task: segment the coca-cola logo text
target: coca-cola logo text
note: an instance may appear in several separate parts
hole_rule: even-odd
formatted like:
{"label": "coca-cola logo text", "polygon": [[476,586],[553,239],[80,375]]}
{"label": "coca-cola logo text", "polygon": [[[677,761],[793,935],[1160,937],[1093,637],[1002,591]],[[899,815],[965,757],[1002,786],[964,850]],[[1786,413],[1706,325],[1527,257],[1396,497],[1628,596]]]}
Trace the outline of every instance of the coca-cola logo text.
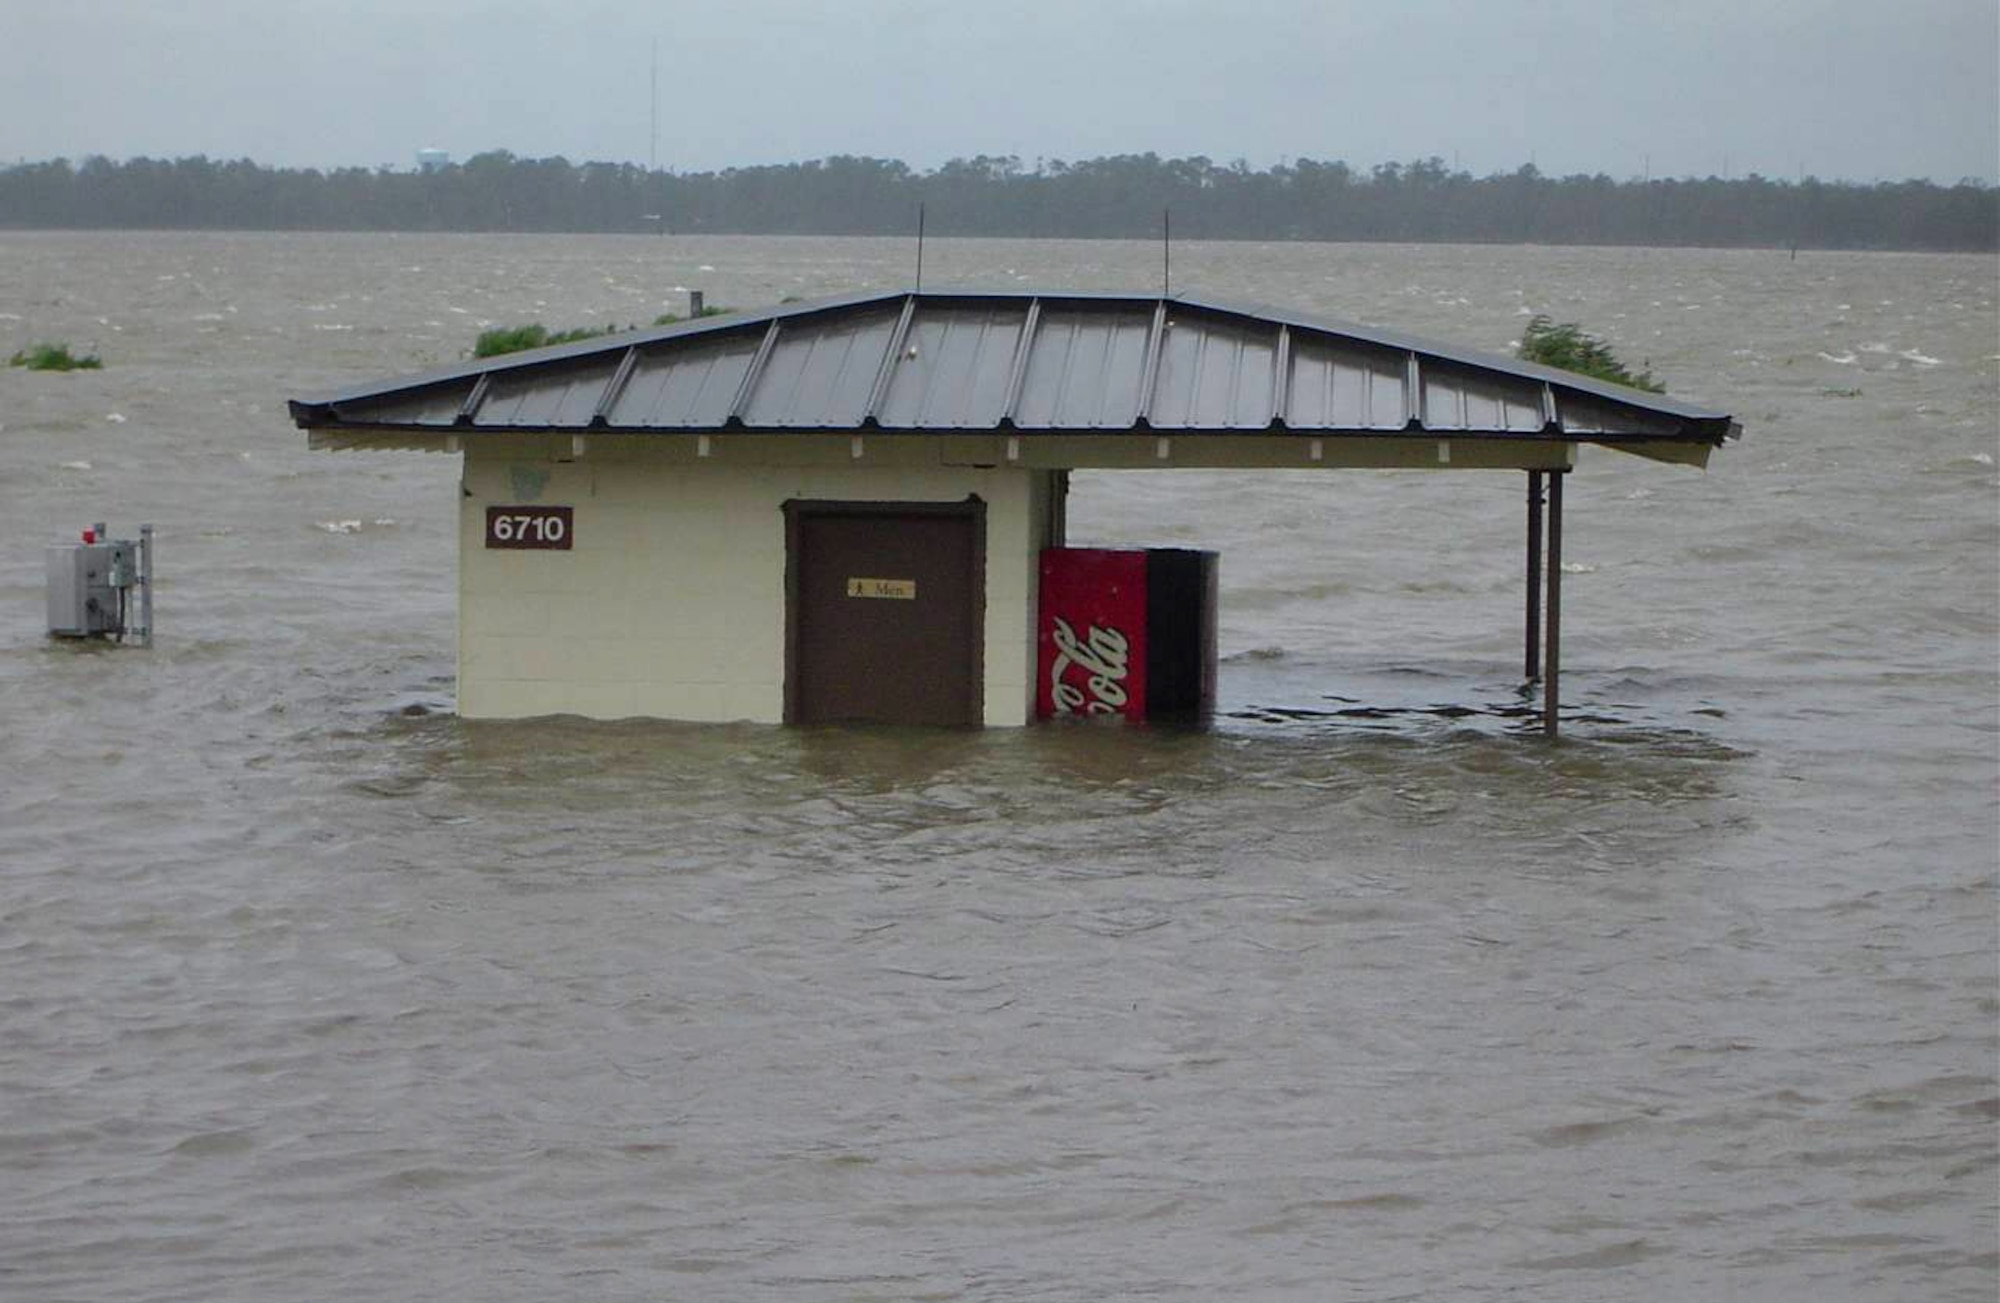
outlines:
{"label": "coca-cola logo text", "polygon": [[[1071,625],[1059,616],[1052,616],[1052,640],[1058,653],[1050,664],[1050,690],[1055,714],[1065,715],[1079,712],[1096,715],[1122,712],[1129,698],[1124,684],[1129,672],[1129,639],[1116,627],[1089,626],[1085,637],[1080,643]],[[1087,677],[1088,693],[1067,679],[1072,664]]]}

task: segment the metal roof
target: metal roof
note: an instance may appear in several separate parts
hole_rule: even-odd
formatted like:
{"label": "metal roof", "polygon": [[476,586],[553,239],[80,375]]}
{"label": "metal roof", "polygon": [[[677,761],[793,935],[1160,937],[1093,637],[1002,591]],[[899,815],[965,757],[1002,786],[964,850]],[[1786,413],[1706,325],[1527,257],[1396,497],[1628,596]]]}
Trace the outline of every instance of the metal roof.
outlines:
{"label": "metal roof", "polygon": [[1629,446],[1663,442],[1717,445],[1741,432],[1729,415],[1537,365],[1362,326],[1187,294],[1164,296],[943,290],[862,295],[712,318],[513,354],[290,402],[292,418],[301,428],[464,434],[533,431],[644,433],[732,431],[765,432],[1275,433],[1565,439]]}

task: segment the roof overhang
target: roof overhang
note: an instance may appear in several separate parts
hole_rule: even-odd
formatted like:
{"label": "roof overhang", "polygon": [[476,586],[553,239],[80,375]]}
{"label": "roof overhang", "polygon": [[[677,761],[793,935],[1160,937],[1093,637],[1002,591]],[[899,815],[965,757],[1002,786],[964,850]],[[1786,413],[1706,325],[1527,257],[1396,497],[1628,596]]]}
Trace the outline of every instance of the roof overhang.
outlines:
{"label": "roof overhang", "polygon": [[657,446],[691,435],[706,450],[721,437],[910,436],[954,442],[999,438],[1004,459],[1038,465],[1064,452],[1074,465],[1359,465],[1542,466],[1568,463],[1576,443],[1596,443],[1666,462],[1698,465],[1741,428],[1729,415],[1541,366],[1381,330],[1190,294],[1163,296],[946,290],[853,296],[701,320],[513,354],[291,401],[291,415],[317,446],[459,448],[522,436],[563,436],[618,445]]}

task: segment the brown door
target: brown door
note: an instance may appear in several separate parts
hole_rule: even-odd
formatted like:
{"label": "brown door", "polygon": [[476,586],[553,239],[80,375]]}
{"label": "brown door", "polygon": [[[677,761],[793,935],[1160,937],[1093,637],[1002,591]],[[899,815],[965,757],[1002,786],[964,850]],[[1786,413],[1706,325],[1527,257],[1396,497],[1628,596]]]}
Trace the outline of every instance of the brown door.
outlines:
{"label": "brown door", "polygon": [[803,724],[839,722],[945,725],[978,725],[983,715],[982,634],[983,630],[984,504],[975,497],[956,504],[792,501],[786,504],[788,553],[787,720]]}

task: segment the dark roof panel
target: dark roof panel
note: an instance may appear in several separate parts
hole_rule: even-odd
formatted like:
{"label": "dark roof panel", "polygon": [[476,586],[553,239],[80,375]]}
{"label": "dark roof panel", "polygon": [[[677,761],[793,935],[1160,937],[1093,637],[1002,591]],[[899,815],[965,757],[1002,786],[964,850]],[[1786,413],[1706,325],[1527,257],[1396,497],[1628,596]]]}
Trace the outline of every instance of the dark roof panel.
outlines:
{"label": "dark roof panel", "polygon": [[483,399],[471,416],[475,429],[580,429],[589,425],[599,401],[622,359],[622,350],[617,354],[531,373],[505,372],[494,374]]}
{"label": "dark roof panel", "polygon": [[1027,363],[1012,422],[1023,430],[1124,430],[1133,428],[1140,410],[1140,396],[1154,312],[1144,307],[1106,309],[1094,305],[1080,308],[1045,308],[1028,350]]}
{"label": "dark roof panel", "polygon": [[740,415],[746,427],[768,429],[839,429],[860,427],[868,412],[868,404],[899,314],[896,310],[852,313],[808,329],[781,322],[766,363]]}
{"label": "dark roof panel", "polygon": [[1533,379],[1477,371],[1455,362],[1420,363],[1421,423],[1426,432],[1465,431],[1502,431],[1529,435],[1545,429],[1544,383]]}
{"label": "dark roof panel", "polygon": [[452,426],[476,383],[473,379],[461,379],[453,382],[338,401],[330,405],[337,420],[326,424],[406,426]]}
{"label": "dark roof panel", "polygon": [[1412,414],[1406,405],[1407,357],[1370,346],[1359,347],[1329,339],[1302,336],[1292,331],[1291,372],[1282,416],[1288,429],[1305,430],[1393,431],[1405,428]]}
{"label": "dark roof panel", "polygon": [[625,429],[715,429],[726,423],[736,396],[759,349],[761,334],[738,333],[700,340],[682,348],[640,347],[627,382],[604,415],[607,426]]}
{"label": "dark roof panel", "polygon": [[1028,314],[1022,304],[921,305],[915,313],[901,352],[893,360],[888,385],[876,418],[883,427],[894,429],[990,430],[998,428],[1006,410],[1014,362]]}
{"label": "dark roof panel", "polygon": [[1153,427],[1213,430],[1268,428],[1275,413],[1275,382],[1279,340],[1277,331],[1222,320],[1210,321],[1171,316],[1164,322],[1148,420]]}
{"label": "dark roof panel", "polygon": [[1555,398],[1560,423],[1565,432],[1587,437],[1631,435],[1667,438],[1673,436],[1682,426],[1673,416],[1664,413],[1606,401],[1588,394],[1559,394]]}

